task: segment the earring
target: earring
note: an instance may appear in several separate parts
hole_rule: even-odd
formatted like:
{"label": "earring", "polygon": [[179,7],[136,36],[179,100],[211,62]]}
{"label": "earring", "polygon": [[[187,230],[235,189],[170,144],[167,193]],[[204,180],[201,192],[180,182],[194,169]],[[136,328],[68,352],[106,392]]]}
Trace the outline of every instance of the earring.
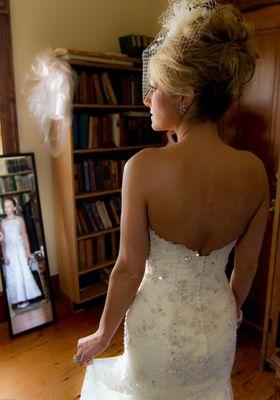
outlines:
{"label": "earring", "polygon": [[181,103],[179,108],[180,110],[180,115],[184,115],[185,114],[187,110],[186,106],[182,103]]}

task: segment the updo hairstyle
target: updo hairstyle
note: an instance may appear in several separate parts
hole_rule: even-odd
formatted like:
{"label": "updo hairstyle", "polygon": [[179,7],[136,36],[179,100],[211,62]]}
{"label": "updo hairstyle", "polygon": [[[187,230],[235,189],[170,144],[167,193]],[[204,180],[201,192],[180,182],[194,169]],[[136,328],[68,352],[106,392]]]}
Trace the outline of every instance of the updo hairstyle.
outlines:
{"label": "updo hairstyle", "polygon": [[[147,73],[149,81],[153,78],[163,90],[170,94],[187,96],[186,85],[192,86],[194,90],[197,112],[193,120],[203,120],[208,119],[216,121],[225,113],[232,103],[240,98],[244,87],[252,78],[255,70],[257,54],[252,43],[253,27],[249,22],[245,20],[239,9],[231,4],[219,5],[216,1],[194,0],[196,1],[176,0],[171,2],[167,10],[161,15],[162,29],[158,36],[163,36],[164,38],[156,53],[152,55],[149,61]],[[213,7],[208,7],[211,3],[216,5]]]}

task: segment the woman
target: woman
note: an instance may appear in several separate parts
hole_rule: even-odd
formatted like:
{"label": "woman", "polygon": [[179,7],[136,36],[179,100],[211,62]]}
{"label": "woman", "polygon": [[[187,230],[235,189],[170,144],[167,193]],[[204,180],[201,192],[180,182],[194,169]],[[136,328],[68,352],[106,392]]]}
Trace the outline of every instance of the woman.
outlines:
{"label": "woman", "polygon": [[[157,131],[166,130],[176,132],[178,142],[165,147],[140,151],[125,164],[122,189],[121,238],[118,258],[111,275],[106,302],[97,332],[78,341],[77,361],[87,368],[80,400],[111,399],[138,399],[231,400],[233,396],[230,377],[236,349],[236,330],[241,321],[240,310],[247,296],[255,274],[268,216],[269,190],[267,175],[262,161],[251,152],[234,149],[222,141],[218,134],[217,121],[241,94],[243,86],[254,74],[256,54],[250,40],[250,31],[240,12],[232,5],[221,5],[204,1],[197,2],[175,1],[170,6],[163,19],[163,28],[158,36],[161,40],[148,62],[149,89],[144,100],[146,106],[150,107],[152,128]],[[125,315],[124,354],[116,357],[92,359],[106,349]],[[229,254],[235,246],[235,264],[229,283],[224,272]]]}
{"label": "woman", "polygon": [[36,298],[42,294],[30,270],[28,263],[28,259],[34,259],[34,255],[30,251],[29,239],[27,235],[25,223],[23,218],[15,214],[17,207],[16,202],[13,197],[8,197],[4,199],[4,209],[6,216],[1,222],[1,228],[3,239],[1,243],[4,261],[4,270],[8,299],[11,306],[15,306],[19,309],[27,307],[30,303],[29,300]]}

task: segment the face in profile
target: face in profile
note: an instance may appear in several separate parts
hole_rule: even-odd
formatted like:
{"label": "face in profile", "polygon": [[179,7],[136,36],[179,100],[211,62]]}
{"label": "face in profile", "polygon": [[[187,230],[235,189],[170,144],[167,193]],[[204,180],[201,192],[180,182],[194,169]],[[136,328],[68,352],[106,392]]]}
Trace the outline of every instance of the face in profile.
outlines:
{"label": "face in profile", "polygon": [[10,215],[10,214],[14,213],[15,209],[16,208],[11,200],[5,200],[4,203],[4,211],[6,215]]}
{"label": "face in profile", "polygon": [[179,105],[179,96],[171,95],[163,90],[157,83],[155,80],[151,80],[150,83],[148,92],[144,100],[145,105],[150,108],[151,117],[152,129],[156,131],[173,130],[175,131],[180,122]]}

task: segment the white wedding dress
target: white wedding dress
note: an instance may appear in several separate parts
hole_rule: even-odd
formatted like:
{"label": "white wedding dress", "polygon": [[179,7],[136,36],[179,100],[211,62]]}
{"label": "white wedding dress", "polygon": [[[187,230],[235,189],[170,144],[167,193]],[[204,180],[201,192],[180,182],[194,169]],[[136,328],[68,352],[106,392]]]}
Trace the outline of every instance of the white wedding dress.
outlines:
{"label": "white wedding dress", "polygon": [[1,221],[1,227],[3,232],[7,258],[9,259],[9,264],[3,266],[7,292],[7,295],[10,305],[20,303],[18,302],[27,301],[42,295],[42,293],[35,280],[28,264],[23,236],[21,234],[20,225],[20,221],[17,217],[13,219],[5,219]]}
{"label": "white wedding dress", "polygon": [[235,298],[228,282],[225,272],[228,257],[238,238],[205,256],[180,244],[176,244],[161,237],[149,227],[150,237],[150,253],[146,263],[145,273],[134,300],[125,316],[124,335],[124,353],[118,356],[105,358],[95,358],[86,368],[80,400],[229,400],[233,400],[231,381],[231,372],[234,361],[236,346],[236,331],[237,327]]}

